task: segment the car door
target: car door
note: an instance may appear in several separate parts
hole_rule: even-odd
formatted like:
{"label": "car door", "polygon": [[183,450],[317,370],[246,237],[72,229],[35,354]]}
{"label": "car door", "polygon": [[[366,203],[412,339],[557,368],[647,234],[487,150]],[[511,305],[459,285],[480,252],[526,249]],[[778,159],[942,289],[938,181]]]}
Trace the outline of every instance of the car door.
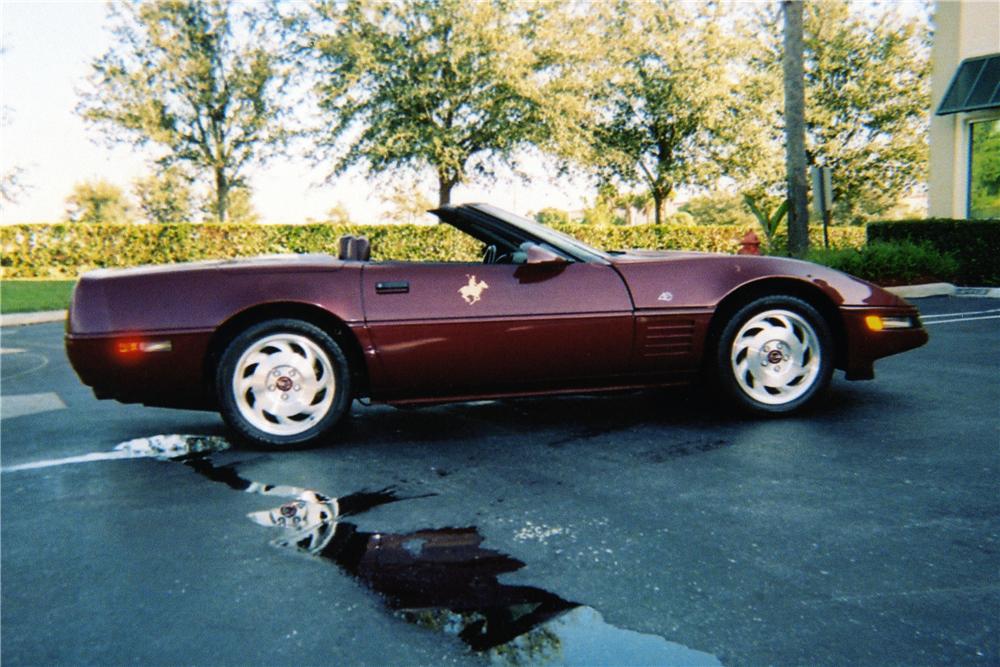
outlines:
{"label": "car door", "polygon": [[373,397],[384,399],[455,397],[595,384],[627,370],[632,346],[633,329],[632,300],[619,274],[608,265],[576,262],[544,264],[420,263],[367,264],[363,269],[362,290],[366,322],[372,340],[370,378]]}

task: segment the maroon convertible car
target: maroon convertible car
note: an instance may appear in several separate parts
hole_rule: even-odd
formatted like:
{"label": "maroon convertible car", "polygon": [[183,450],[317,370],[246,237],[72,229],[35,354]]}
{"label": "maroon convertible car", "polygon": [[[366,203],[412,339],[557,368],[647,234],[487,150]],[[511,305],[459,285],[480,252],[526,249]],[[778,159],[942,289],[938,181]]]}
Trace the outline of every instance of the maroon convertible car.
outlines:
{"label": "maroon convertible car", "polygon": [[440,207],[437,217],[484,244],[481,262],[371,262],[365,238],[342,237],[339,255],[281,256],[90,272],[78,282],[69,314],[65,347],[77,374],[100,397],[155,406],[216,409],[242,440],[268,447],[305,446],[327,440],[354,398],[405,404],[669,385],[706,377],[738,406],[752,412],[784,414],[814,400],[829,383],[834,368],[844,369],[847,379],[872,379],[874,360],[922,345],[928,340],[915,308],[877,286],[814,264],[782,258],[663,251],[604,252],[529,220],[485,204]]}

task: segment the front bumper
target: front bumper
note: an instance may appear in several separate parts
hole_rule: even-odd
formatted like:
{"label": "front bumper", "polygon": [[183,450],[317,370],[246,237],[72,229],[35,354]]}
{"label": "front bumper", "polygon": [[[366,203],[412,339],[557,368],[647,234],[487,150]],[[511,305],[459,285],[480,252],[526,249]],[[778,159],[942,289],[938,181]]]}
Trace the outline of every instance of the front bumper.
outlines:
{"label": "front bumper", "polygon": [[[876,308],[866,307],[841,309],[846,343],[843,352],[842,363],[847,380],[869,380],[874,378],[874,362],[879,359],[919,347],[927,343],[930,337],[921,324],[918,310],[910,305],[905,307]],[[869,318],[874,316],[884,323],[880,329]],[[910,322],[912,326],[900,326],[905,319]]]}

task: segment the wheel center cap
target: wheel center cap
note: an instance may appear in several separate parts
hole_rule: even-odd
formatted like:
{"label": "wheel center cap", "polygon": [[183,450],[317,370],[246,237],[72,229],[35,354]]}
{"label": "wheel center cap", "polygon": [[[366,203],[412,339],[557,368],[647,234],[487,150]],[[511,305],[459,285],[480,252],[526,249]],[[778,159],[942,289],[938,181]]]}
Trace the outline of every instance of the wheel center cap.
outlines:
{"label": "wheel center cap", "polygon": [[783,361],[784,357],[783,353],[779,350],[772,350],[767,354],[767,359],[770,364],[777,364]]}
{"label": "wheel center cap", "polygon": [[293,387],[294,383],[290,378],[286,376],[281,376],[275,383],[276,387],[280,390],[284,392],[289,391]]}

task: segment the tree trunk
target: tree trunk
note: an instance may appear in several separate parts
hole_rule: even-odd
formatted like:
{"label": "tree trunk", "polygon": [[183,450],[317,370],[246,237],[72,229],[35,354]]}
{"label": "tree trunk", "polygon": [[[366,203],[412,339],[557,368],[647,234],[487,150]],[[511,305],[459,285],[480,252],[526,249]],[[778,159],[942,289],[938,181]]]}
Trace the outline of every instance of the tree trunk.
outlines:
{"label": "tree trunk", "polygon": [[439,173],[438,179],[439,181],[439,197],[438,206],[445,206],[450,204],[451,196],[451,192],[456,183],[456,179]]}
{"label": "tree trunk", "polygon": [[663,218],[663,211],[666,197],[654,189],[652,190],[654,214],[654,224],[661,225]]}
{"label": "tree trunk", "polygon": [[804,107],[803,25],[803,4],[801,0],[783,0],[784,24],[784,51],[783,56],[786,140],[786,170],[789,205],[788,216],[788,251],[794,257],[804,257],[808,250],[808,207],[807,196]]}
{"label": "tree trunk", "polygon": [[216,192],[216,201],[215,210],[218,222],[226,222],[228,199],[228,194],[230,186],[223,169],[221,168],[215,168]]}

